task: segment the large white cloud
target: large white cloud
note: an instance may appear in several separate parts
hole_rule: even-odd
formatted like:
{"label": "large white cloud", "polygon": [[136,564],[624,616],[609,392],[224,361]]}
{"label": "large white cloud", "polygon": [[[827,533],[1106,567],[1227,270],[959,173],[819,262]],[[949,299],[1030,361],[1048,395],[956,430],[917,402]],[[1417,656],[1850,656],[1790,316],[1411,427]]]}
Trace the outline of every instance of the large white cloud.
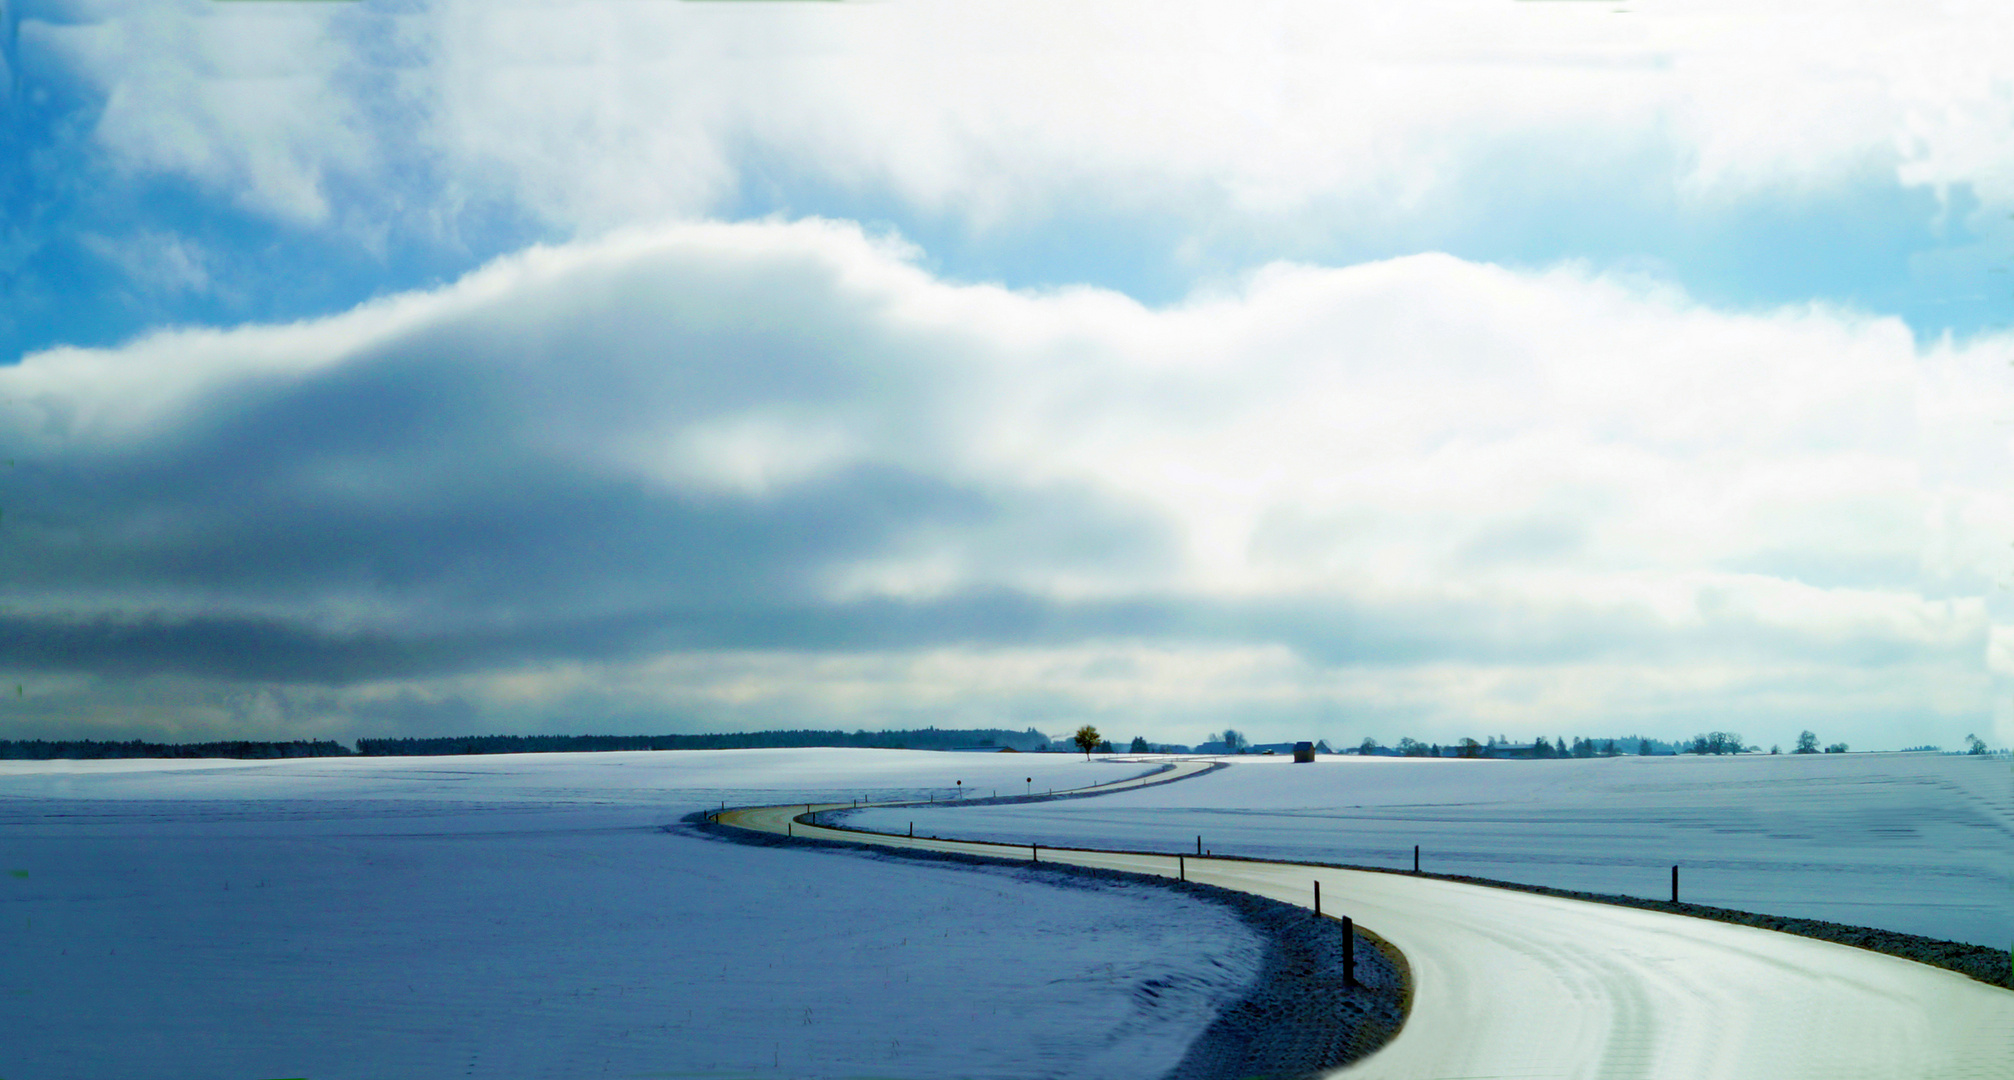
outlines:
{"label": "large white cloud", "polygon": [[[0,372],[0,402],[12,477],[6,652],[48,724],[144,699],[175,723],[264,716],[466,727],[472,715],[528,726],[832,723],[1102,715],[1191,739],[1226,721],[1449,738],[1477,731],[1684,733],[1724,725],[1779,739],[1816,720],[1859,745],[1946,741],[1988,722],[2010,616],[1995,592],[2009,575],[2007,340],[1920,346],[1899,322],[1817,307],[1734,314],[1573,268],[1531,274],[1431,255],[1337,269],[1281,264],[1164,309],[1091,288],[1032,294],[935,278],[909,250],[840,223],[678,225],[525,252],[445,287],[294,325],[158,333],[119,349],[44,351]],[[294,703],[231,711],[256,690]]]}

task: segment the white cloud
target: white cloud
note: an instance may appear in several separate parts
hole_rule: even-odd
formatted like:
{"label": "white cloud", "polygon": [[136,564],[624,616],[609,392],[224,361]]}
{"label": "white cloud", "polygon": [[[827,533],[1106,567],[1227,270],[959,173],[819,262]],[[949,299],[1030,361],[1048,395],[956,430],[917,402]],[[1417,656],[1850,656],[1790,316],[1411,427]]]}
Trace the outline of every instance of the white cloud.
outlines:
{"label": "white cloud", "polygon": [[1880,732],[1982,718],[2013,619],[1991,592],[2008,574],[2006,338],[1918,346],[1900,323],[1817,307],[1735,315],[1572,268],[1529,274],[1432,255],[1337,269],[1282,264],[1165,309],[1093,289],[1035,294],[944,282],[916,267],[913,252],[838,223],[670,226],[505,258],[454,285],[295,325],[160,333],[121,349],[46,351],[0,374],[0,415],[36,498],[8,507],[19,615],[39,612],[48,665],[314,687],[416,682],[428,695],[536,703],[593,697],[591,715],[650,716],[652,673],[703,670],[666,691],[730,719],[765,703],[816,724],[945,708],[945,686],[975,686],[973,710],[1140,709],[1203,728],[1240,709],[1296,717],[1373,708],[1454,734],[1467,716],[1500,728],[1570,716],[1613,729],[1728,709],[1767,720],[1818,707],[1861,718],[1857,745],[1892,742]]}
{"label": "white cloud", "polygon": [[24,18],[21,48],[56,60],[95,84],[104,97],[93,135],[115,160],[130,169],[188,177],[289,223],[321,223],[330,214],[328,184],[332,177],[373,175],[380,166],[374,146],[392,133],[370,129],[363,86],[377,78],[361,79],[354,44],[331,32],[340,15],[308,4],[289,9],[170,0],[163,2],[80,4],[62,23]]}
{"label": "white cloud", "polygon": [[[1713,202],[1763,190],[1826,190],[1874,168],[1915,184],[1973,184],[1992,202],[2014,201],[2014,93],[2001,72],[2014,43],[2014,20],[1997,4],[1648,4],[1621,18],[1598,6],[1475,5],[1452,0],[1396,5],[1145,3],[714,5],[447,0],[412,12],[180,3],[95,5],[95,25],[24,28],[29,46],[55,50],[108,97],[97,139],[129,167],[187,175],[293,221],[327,217],[332,180],[394,189],[371,207],[447,214],[497,196],[584,234],[653,218],[721,211],[741,184],[778,172],[864,192],[892,192],[918,214],[1004,230],[1068,209],[1181,214],[1197,229],[1314,217],[1354,230],[1375,229],[1424,207],[1475,205],[1504,157],[1533,152],[1564,174],[1625,170],[1641,154],[1677,164],[1672,198]],[[413,172],[439,177],[437,190],[415,191]]]}

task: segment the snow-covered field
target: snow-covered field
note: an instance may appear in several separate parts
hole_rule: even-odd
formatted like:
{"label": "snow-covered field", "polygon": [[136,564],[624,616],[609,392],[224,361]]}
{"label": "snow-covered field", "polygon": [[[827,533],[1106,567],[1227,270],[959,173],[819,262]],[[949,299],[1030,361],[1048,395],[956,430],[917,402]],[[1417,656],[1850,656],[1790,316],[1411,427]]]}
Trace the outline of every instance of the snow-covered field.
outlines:
{"label": "snow-covered field", "polygon": [[2006,761],[1922,754],[1852,754],[1515,761],[1329,757],[1301,766],[1285,758],[1245,757],[1226,769],[1196,779],[1093,799],[962,810],[867,810],[846,816],[850,824],[899,832],[912,819],[918,832],[985,839],[1127,849],[1192,850],[1197,834],[1209,849],[1225,854],[1409,868],[1415,843],[1422,847],[1422,869],[1564,888],[1653,897],[1669,896],[1669,866],[1680,864],[1682,900],[1877,927],[2005,948],[2014,940],[2014,784]]}
{"label": "snow-covered field", "polygon": [[659,826],[714,805],[954,792],[1078,786],[1144,770],[1055,756],[822,750],[580,754],[265,762],[0,762],[0,1076],[10,1080],[84,1076],[396,1078],[491,1077],[1149,1077],[1166,1072],[1219,1008],[1257,975],[1261,943],[1227,911],[1151,888],[1062,887],[1012,871],[918,864],[826,851],[763,849],[664,833]]}

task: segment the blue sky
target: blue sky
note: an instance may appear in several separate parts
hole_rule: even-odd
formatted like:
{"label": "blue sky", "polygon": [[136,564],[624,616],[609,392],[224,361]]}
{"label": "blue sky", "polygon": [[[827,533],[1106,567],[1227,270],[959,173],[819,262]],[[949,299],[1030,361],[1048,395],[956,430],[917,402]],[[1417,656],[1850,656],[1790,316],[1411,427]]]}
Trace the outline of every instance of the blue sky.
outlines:
{"label": "blue sky", "polygon": [[1994,72],[2014,33],[2002,14],[1906,6],[1411,5],[822,5],[30,2],[7,5],[5,133],[0,133],[0,432],[10,456],[5,667],[22,689],[0,735],[317,735],[921,724],[1100,725],[1192,742],[1229,723],[1266,738],[1740,732],[1767,746],[1810,726],[1865,747],[1944,743],[2006,727],[2008,321],[2014,302],[2014,96]]}

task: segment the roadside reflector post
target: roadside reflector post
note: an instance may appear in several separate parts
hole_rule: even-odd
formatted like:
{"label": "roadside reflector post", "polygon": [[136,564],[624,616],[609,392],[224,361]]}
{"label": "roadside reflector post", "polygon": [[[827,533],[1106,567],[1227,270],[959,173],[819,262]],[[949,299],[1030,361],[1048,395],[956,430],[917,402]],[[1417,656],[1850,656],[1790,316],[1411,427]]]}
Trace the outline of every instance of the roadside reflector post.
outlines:
{"label": "roadside reflector post", "polygon": [[1679,903],[1679,867],[1675,864],[1671,869],[1671,902],[1675,904]]}
{"label": "roadside reflector post", "polygon": [[1031,844],[1031,861],[1039,863],[1039,844]]}
{"label": "roadside reflector post", "polygon": [[1414,848],[1413,871],[1416,875],[1420,870],[1420,846],[1415,844]]}
{"label": "roadside reflector post", "polygon": [[913,839],[914,835],[913,820],[909,824],[908,833],[909,837]]}
{"label": "roadside reflector post", "polygon": [[1346,916],[1341,919],[1344,938],[1344,973],[1346,986],[1356,987],[1354,948],[1354,928],[1352,919]]}
{"label": "roadside reflector post", "polygon": [[1180,880],[1186,881],[1186,875],[1185,856],[1178,854],[1178,876]]}
{"label": "roadside reflector post", "polygon": [[1321,915],[1321,884],[1319,880],[1313,882],[1314,888],[1314,914],[1318,919]]}
{"label": "roadside reflector post", "polygon": [[1197,853],[1199,856],[1203,854],[1202,841],[1199,834],[1196,838],[1196,845]]}

